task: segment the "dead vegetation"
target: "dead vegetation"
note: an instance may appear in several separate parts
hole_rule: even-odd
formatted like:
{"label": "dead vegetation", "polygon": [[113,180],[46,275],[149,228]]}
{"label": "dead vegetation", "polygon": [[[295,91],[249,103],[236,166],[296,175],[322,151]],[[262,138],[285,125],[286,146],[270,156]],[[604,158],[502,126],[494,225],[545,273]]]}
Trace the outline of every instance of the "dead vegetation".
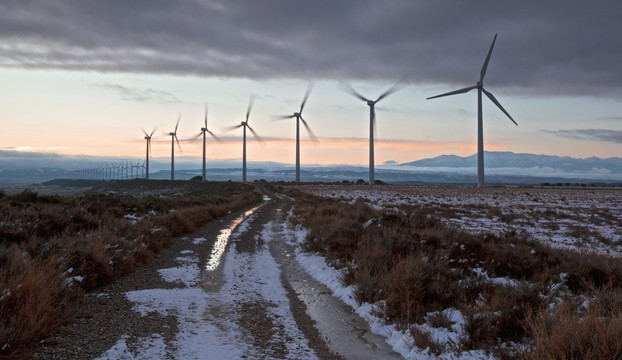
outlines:
{"label": "dead vegetation", "polygon": [[[332,265],[344,271],[343,281],[348,285],[354,284],[357,301],[376,304],[378,314],[387,321],[409,330],[415,345],[437,355],[444,351],[465,351],[482,349],[501,358],[558,359],[609,359],[622,357],[622,264],[618,258],[592,253],[588,254],[549,247],[515,232],[502,234],[466,232],[449,226],[418,208],[372,209],[364,199],[349,202],[313,196],[291,188],[287,194],[297,199],[291,221],[309,230],[304,246],[307,250],[323,254]],[[451,322],[435,314],[449,308],[458,309],[466,321],[460,332],[460,341],[441,343],[416,324],[436,329],[451,329]]]}
{"label": "dead vegetation", "polygon": [[[192,186],[192,192],[177,190],[167,197],[125,195],[116,193],[92,193],[73,198],[38,194],[28,190],[10,195],[0,192],[0,356],[17,356],[26,344],[47,335],[69,318],[83,292],[97,288],[133,271],[177,237],[191,232],[210,221],[229,212],[261,201],[261,196],[253,190],[253,186],[227,183],[217,184],[199,184]],[[164,183],[153,182],[152,189]],[[166,183],[167,188],[174,188],[175,184]],[[124,184],[116,184],[117,188],[122,189]]]}

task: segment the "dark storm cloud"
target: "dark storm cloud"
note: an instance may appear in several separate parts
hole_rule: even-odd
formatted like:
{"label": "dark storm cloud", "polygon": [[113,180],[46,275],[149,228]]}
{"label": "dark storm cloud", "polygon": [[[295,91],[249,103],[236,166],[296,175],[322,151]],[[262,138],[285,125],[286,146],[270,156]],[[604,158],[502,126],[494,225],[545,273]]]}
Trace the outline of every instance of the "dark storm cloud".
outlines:
{"label": "dark storm cloud", "polygon": [[477,80],[484,58],[495,33],[499,34],[486,79],[492,86],[519,94],[618,96],[622,93],[622,43],[620,39],[622,3],[618,1],[587,2],[582,0],[544,2],[538,1],[414,1],[410,0],[380,1],[342,0],[291,1],[261,0],[250,1],[148,0],[73,1],[65,0],[5,0],[0,3],[0,66],[23,68],[49,68],[122,72],[185,74],[225,77],[271,78],[290,77],[344,80],[357,79],[395,80],[405,75],[413,82],[468,86]]}
{"label": "dark storm cloud", "polygon": [[565,138],[581,140],[597,141],[618,143],[622,144],[622,131],[618,130],[606,129],[575,129],[571,130],[541,130],[544,132],[548,133]]}

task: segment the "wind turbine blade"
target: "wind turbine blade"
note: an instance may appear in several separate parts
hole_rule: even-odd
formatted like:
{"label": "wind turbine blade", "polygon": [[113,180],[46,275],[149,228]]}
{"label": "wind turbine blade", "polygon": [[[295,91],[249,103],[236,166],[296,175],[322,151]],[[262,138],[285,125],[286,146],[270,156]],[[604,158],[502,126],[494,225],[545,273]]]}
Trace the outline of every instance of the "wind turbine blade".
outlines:
{"label": "wind turbine blade", "polygon": [[341,88],[346,92],[366,102],[369,101],[369,100],[356,91],[349,85],[345,84],[341,84]]}
{"label": "wind turbine blade", "polygon": [[174,135],[174,137],[176,141],[180,152],[182,151],[179,140],[178,139],[177,135]]}
{"label": "wind turbine blade", "polygon": [[248,130],[249,129],[256,139],[258,141],[261,143],[265,142],[264,141],[251,127],[247,125]]}
{"label": "wind turbine blade", "polygon": [[193,136],[192,141],[194,141],[202,135],[203,135],[203,131],[202,131],[197,134]]}
{"label": "wind turbine blade", "polygon": [[176,124],[174,133],[178,132],[177,131],[181,116],[181,114],[179,114],[178,119]]}
{"label": "wind turbine blade", "polygon": [[376,119],[375,107],[376,106],[372,107],[372,122],[373,126],[374,138],[375,140],[377,138],[377,134]]}
{"label": "wind turbine blade", "polygon": [[302,102],[301,105],[299,113],[302,113],[303,109],[310,94],[314,86],[314,84],[313,82],[309,82],[307,89]]}
{"label": "wind turbine blade", "polygon": [[141,127],[141,129],[145,135],[146,136],[148,137],[149,136],[147,132],[145,131],[143,127]]}
{"label": "wind turbine blade", "polygon": [[316,137],[307,123],[301,116],[300,119],[305,127],[311,139],[314,143],[317,143],[318,141],[317,137]]}
{"label": "wind turbine blade", "polygon": [[153,137],[152,136],[155,132],[157,128],[158,127],[154,127],[153,131],[152,131],[150,135],[149,133],[149,138]]}
{"label": "wind turbine blade", "polygon": [[403,87],[403,83],[405,79],[406,78],[402,78],[394,85],[389,89],[379,96],[375,102],[377,102],[384,98],[385,97],[399,90]]}
{"label": "wind turbine blade", "polygon": [[518,125],[516,122],[502,106],[499,102],[494,96],[493,94],[482,88],[482,90],[493,103],[495,103],[495,104],[517,127]]}
{"label": "wind turbine blade", "polygon": [[480,77],[480,82],[482,82],[484,78],[487,68],[493,49],[497,36],[497,34],[495,34],[494,38],[488,53],[484,64],[481,70]]}
{"label": "wind turbine blade", "polygon": [[426,100],[442,97],[447,96],[458,94],[465,93],[473,89],[477,88],[477,86],[473,86],[469,87],[442,94],[426,98]]}
{"label": "wind turbine blade", "polygon": [[208,130],[206,131],[219,143],[223,143],[223,141],[217,136],[212,132]]}
{"label": "wind turbine blade", "polygon": [[255,100],[255,96],[251,96],[249,99],[249,102],[246,115],[246,122],[248,122],[251,110],[253,106]]}
{"label": "wind turbine blade", "polygon": [[275,115],[277,116],[272,116],[271,119],[273,121],[278,121],[283,120],[290,119],[295,117],[295,115]]}
{"label": "wind turbine blade", "polygon": [[207,130],[207,103],[205,103],[205,127]]}
{"label": "wind turbine blade", "polygon": [[223,131],[227,132],[230,131],[234,130],[243,126],[243,125],[239,124],[241,125],[232,126],[224,128],[223,127]]}

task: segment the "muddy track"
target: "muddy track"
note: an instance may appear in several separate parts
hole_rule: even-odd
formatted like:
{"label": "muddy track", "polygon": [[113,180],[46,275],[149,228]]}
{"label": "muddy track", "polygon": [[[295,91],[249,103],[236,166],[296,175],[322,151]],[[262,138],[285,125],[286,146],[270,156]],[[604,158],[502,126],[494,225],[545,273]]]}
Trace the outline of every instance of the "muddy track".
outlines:
{"label": "muddy track", "polygon": [[226,216],[177,241],[152,259],[135,273],[86,296],[74,321],[63,328],[61,332],[32,347],[34,359],[114,359],[118,358],[137,359],[159,358],[166,359],[235,359],[239,358],[284,359],[312,358],[327,359],[386,359],[399,358],[380,337],[370,333],[367,324],[342,302],[331,296],[330,290],[313,279],[298,265],[294,255],[295,249],[282,237],[291,200],[277,194],[270,194],[262,204]]}

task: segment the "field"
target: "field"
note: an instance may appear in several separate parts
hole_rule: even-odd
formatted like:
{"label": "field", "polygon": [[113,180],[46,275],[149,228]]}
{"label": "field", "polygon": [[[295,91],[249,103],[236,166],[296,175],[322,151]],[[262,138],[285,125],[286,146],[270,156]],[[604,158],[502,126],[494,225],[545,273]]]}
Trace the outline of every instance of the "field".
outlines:
{"label": "field", "polygon": [[308,231],[304,244],[306,250],[323,254],[332,265],[340,270],[344,286],[353,286],[358,303],[371,305],[375,316],[383,323],[395,324],[411,351],[405,356],[416,358],[531,358],[538,359],[583,358],[607,359],[622,355],[622,267],[619,257],[622,243],[622,191],[602,189],[568,189],[493,187],[481,188],[465,187],[305,186],[291,187],[288,194],[297,200],[292,219],[293,225]]}
{"label": "field", "polygon": [[[370,324],[371,330],[386,337],[390,346],[408,359],[501,359],[620,358],[622,347],[622,191],[617,189],[583,188],[418,186],[296,185],[281,186],[187,181],[154,181],[134,180],[114,182],[68,182],[47,184],[39,194],[29,190],[0,193],[0,358],[28,357],[27,345],[45,338],[48,349],[57,346],[48,336],[76,316],[78,305],[100,297],[105,285],[145,267],[156,275],[146,277],[160,287],[161,281],[177,283],[171,293],[185,292],[208,304],[219,304],[226,310],[219,321],[240,323],[225,337],[233,339],[250,330],[256,341],[251,344],[230,342],[212,344],[214,351],[224,345],[250,357],[290,346],[311,352],[295,321],[287,315],[290,300],[285,295],[272,305],[260,306],[279,292],[285,294],[283,279],[295,276],[284,269],[299,266],[350,306]],[[190,320],[192,331],[219,334],[220,328],[190,303],[187,314],[173,311],[181,328]],[[279,346],[270,349],[259,336],[271,331],[278,322],[300,338],[294,344],[275,335]],[[181,262],[178,268],[144,264],[155,255],[173,249],[169,263]],[[140,338],[122,355],[131,357],[131,350],[151,352],[149,338]],[[216,252],[228,260],[212,273],[198,265],[212,262]],[[232,245],[217,251],[216,234],[230,234]],[[203,291],[201,278],[225,285],[220,291]],[[185,350],[200,348],[187,338],[188,332],[180,331],[175,339],[186,339]],[[129,299],[144,292],[124,291],[122,297]],[[121,345],[133,336],[129,333],[114,341]],[[104,358],[114,358],[118,347],[111,347]],[[295,260],[282,252],[293,245]],[[153,288],[149,294],[168,294],[166,289]],[[253,311],[232,304],[254,304]],[[196,230],[206,237],[186,238]],[[66,196],[44,195],[62,190]],[[184,282],[168,278],[177,273]],[[156,307],[163,314],[170,310]],[[188,282],[189,273],[197,276]]]}
{"label": "field", "polygon": [[85,291],[96,289],[123,275],[130,273],[179,236],[189,233],[218,217],[261,201],[261,197],[251,185],[227,183],[207,183],[183,181],[132,181],[106,183],[81,195],[72,191],[72,198],[55,195],[41,195],[29,190],[7,194],[0,190],[0,316],[0,355],[14,355],[20,352],[26,344],[44,337],[70,318]]}

